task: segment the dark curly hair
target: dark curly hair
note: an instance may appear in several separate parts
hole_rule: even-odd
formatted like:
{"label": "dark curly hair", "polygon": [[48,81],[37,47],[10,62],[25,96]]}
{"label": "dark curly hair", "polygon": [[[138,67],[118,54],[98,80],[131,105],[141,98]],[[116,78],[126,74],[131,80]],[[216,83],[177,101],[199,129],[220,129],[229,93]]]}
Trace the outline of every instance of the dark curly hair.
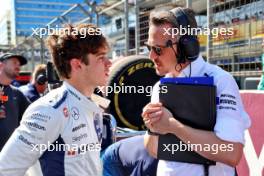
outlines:
{"label": "dark curly hair", "polygon": [[47,38],[47,45],[51,54],[52,58],[52,62],[53,62],[60,77],[68,79],[70,78],[71,68],[70,61],[74,58],[80,59],[84,64],[89,65],[89,59],[87,56],[89,53],[93,54],[97,53],[100,48],[104,47],[108,48],[109,46],[105,38],[102,34],[101,29],[92,24],[81,24],[74,26],[68,23],[65,27],[60,29],[55,34],[51,35]]}

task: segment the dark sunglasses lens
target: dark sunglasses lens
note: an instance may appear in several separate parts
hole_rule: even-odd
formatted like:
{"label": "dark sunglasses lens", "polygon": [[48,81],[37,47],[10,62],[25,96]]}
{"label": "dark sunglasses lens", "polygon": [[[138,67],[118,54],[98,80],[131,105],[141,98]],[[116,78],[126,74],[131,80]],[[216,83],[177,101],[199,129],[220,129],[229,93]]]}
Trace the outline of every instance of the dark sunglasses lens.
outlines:
{"label": "dark sunglasses lens", "polygon": [[156,47],[147,45],[146,46],[150,53],[151,49],[152,50],[158,55],[160,56],[161,54],[161,48],[160,47]]}
{"label": "dark sunglasses lens", "polygon": [[161,54],[161,48],[159,47],[153,47],[154,50],[156,54],[160,56]]}
{"label": "dark sunglasses lens", "polygon": [[151,47],[148,45],[146,45],[148,50],[151,51]]}

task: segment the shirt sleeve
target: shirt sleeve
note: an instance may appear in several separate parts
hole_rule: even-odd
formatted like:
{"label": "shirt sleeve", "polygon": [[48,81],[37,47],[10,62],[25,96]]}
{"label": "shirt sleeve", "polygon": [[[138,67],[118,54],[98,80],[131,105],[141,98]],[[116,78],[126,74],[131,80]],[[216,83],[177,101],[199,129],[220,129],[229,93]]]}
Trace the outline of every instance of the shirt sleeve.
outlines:
{"label": "shirt sleeve", "polygon": [[50,106],[46,105],[40,105],[41,101],[39,104],[37,103],[32,104],[26,111],[18,128],[14,132],[5,145],[0,154],[0,176],[4,175],[5,176],[23,176],[28,168],[34,164],[43,153],[45,151],[40,151],[40,146],[47,146],[55,141],[59,136],[61,130],[62,122],[59,115],[58,111]]}
{"label": "shirt sleeve", "polygon": [[245,130],[250,127],[250,119],[243,106],[238,87],[235,81],[231,75],[225,74],[220,77],[216,82],[217,92],[217,115],[216,124],[214,130],[217,136],[223,140],[234,142],[238,142],[243,144],[245,143],[244,134]]}

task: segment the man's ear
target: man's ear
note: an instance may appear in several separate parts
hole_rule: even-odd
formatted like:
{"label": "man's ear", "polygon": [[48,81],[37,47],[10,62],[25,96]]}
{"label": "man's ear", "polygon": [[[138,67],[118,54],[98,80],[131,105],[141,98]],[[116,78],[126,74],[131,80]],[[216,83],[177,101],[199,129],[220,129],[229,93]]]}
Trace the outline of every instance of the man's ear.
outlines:
{"label": "man's ear", "polygon": [[70,65],[71,65],[71,69],[72,71],[76,71],[80,69],[81,67],[81,61],[79,59],[75,58],[73,58],[72,60],[71,58]]}

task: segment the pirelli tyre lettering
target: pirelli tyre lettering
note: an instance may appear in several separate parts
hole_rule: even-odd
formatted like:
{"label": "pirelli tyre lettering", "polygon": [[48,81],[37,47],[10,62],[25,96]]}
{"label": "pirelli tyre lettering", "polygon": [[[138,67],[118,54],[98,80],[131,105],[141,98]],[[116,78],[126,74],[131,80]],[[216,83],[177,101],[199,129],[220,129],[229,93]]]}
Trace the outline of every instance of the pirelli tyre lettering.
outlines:
{"label": "pirelli tyre lettering", "polygon": [[161,78],[155,72],[154,64],[148,57],[144,56],[137,55],[123,58],[113,64],[110,73],[109,81],[104,93],[108,99],[112,100],[108,109],[108,113],[112,114],[116,118],[118,126],[123,127],[127,127],[136,130],[140,130],[145,129],[145,127],[141,117],[142,109],[150,100],[153,85]]}

